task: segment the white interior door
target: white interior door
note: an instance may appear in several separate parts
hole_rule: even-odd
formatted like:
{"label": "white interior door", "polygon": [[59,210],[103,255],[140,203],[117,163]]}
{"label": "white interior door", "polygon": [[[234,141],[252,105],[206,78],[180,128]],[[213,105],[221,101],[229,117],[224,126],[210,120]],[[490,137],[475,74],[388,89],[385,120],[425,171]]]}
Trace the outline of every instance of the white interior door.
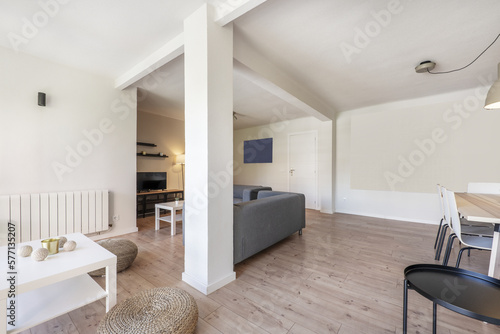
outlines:
{"label": "white interior door", "polygon": [[290,192],[304,193],[306,200],[306,208],[315,209],[319,209],[317,197],[317,132],[307,132],[305,133],[290,134],[289,137],[288,153],[289,159],[289,188]]}

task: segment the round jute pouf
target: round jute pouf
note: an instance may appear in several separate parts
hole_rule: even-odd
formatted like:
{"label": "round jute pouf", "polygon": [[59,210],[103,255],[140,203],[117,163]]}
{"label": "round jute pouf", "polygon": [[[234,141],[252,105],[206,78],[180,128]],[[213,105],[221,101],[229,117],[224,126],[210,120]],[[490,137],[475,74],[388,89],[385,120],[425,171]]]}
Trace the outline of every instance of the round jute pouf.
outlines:
{"label": "round jute pouf", "polygon": [[[133,242],[127,239],[107,239],[103,240],[97,241],[97,245],[98,244],[109,251],[117,256],[117,272],[121,272],[130,266],[133,262],[138,254],[138,250],[137,245]],[[105,268],[102,268],[88,273],[92,276],[101,276],[105,275]]]}
{"label": "round jute pouf", "polygon": [[105,316],[101,321],[97,329],[97,334],[188,334],[193,333],[196,327],[198,319],[198,309],[194,298],[185,291],[177,288],[163,287],[143,291],[127,299],[123,302],[113,307]]}

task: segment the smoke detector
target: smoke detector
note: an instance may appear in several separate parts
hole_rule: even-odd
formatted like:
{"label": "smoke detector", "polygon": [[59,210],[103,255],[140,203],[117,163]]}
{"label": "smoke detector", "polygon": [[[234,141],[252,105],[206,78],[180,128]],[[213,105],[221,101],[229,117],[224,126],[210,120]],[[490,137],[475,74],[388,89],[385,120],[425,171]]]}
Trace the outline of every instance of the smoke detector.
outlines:
{"label": "smoke detector", "polygon": [[422,62],[417,66],[415,68],[416,73],[424,73],[433,70],[435,67],[436,63],[428,60]]}

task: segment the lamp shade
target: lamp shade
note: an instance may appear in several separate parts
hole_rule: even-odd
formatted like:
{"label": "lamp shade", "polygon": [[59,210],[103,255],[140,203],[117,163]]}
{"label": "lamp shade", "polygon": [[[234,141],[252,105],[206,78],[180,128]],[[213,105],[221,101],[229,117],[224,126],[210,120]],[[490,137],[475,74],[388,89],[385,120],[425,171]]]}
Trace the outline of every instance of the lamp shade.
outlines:
{"label": "lamp shade", "polygon": [[500,62],[498,65],[498,73],[499,77],[498,78],[493,84],[488,92],[485,103],[485,109],[500,109]]}
{"label": "lamp shade", "polygon": [[177,155],[176,158],[176,164],[185,164],[185,155],[183,154],[179,155]]}

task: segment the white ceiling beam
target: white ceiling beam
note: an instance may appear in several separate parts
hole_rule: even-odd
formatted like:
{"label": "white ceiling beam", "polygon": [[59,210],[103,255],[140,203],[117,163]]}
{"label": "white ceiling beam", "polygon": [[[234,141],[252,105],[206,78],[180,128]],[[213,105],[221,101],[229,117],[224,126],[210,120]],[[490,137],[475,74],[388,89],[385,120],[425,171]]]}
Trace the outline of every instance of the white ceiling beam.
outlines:
{"label": "white ceiling beam", "polygon": [[184,38],[183,33],[181,33],[152,54],[140,62],[115,80],[115,88],[124,89],[136,82],[177,57],[184,53]]}
{"label": "white ceiling beam", "polygon": [[232,22],[236,19],[268,0],[216,0],[212,2],[216,12],[215,18],[215,22],[222,26]]}
{"label": "white ceiling beam", "polygon": [[238,43],[238,47],[234,47],[234,71],[237,71],[250,81],[285,101],[322,121],[334,120],[336,114],[334,109],[330,107],[319,98],[302,86],[287,76],[273,64],[253,50],[247,43]]}
{"label": "white ceiling beam", "polygon": [[[183,32],[162,47],[127,71],[115,80],[115,88],[120,89],[124,89],[136,82],[160,67],[184,53],[184,41]],[[223,26],[231,22],[268,0],[216,0],[212,3],[216,11],[215,20],[219,25]]]}

